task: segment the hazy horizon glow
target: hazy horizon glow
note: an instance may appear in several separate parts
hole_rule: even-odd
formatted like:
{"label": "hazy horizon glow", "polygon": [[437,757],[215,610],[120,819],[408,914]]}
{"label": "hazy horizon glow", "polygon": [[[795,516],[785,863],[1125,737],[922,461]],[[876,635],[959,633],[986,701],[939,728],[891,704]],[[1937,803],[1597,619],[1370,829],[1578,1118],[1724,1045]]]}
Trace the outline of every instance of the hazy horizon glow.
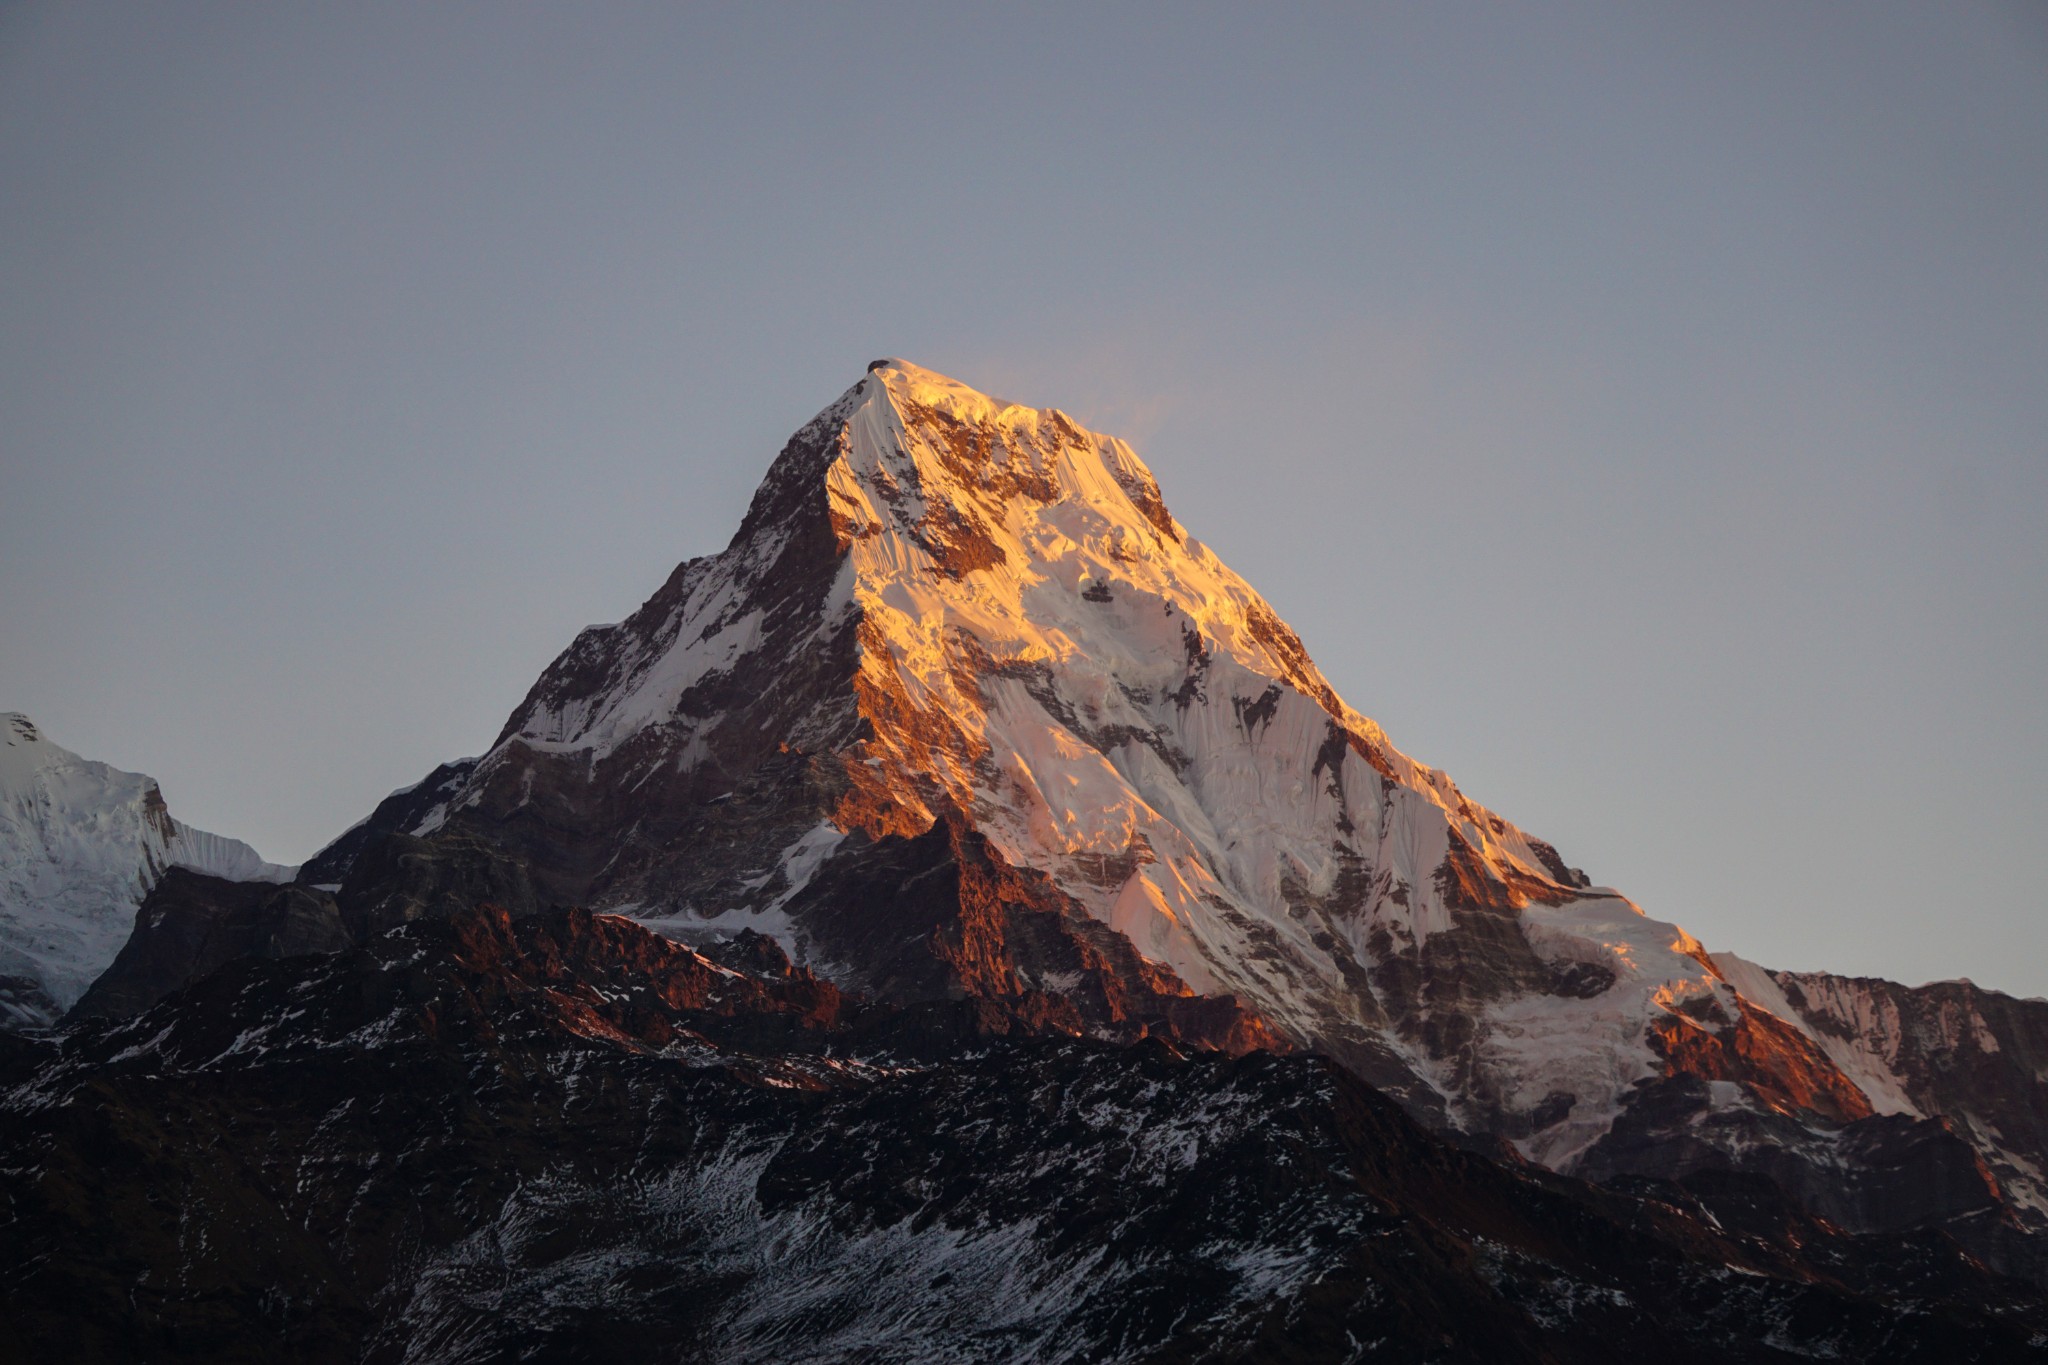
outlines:
{"label": "hazy horizon glow", "polygon": [[2048,990],[2048,249],[2048,10],[2015,4],[1780,6],[1063,9],[972,16],[946,7],[805,10],[21,5],[0,13],[0,697],[79,754],[158,777],[175,814],[285,860],[301,859],[442,759],[477,752],[579,626],[629,613],[682,558],[722,548],[781,441],[886,354],[1131,439],[1179,516],[1296,626],[1332,684],[1404,748],[1659,917],[1766,965]]}

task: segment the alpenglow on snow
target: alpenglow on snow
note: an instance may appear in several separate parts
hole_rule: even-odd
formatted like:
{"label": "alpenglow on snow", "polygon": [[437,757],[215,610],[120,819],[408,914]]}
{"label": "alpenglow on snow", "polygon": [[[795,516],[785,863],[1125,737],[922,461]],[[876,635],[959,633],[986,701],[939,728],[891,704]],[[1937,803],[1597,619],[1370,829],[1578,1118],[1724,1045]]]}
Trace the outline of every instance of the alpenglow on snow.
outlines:
{"label": "alpenglow on snow", "polygon": [[[1502,1134],[1531,1159],[1565,1171],[1664,1173],[1678,1149],[1740,1164],[1764,1144],[1815,1178],[1917,1141],[1987,1162],[1988,1197],[2036,1227],[2045,1217],[2039,1134],[1999,1120],[1990,1089],[1952,1094],[1883,1027],[1841,1023],[1885,984],[1791,977],[1720,955],[1569,866],[1553,847],[1468,799],[1446,775],[1409,759],[1334,690],[1272,607],[1171,516],[1154,476],[1125,442],[1085,430],[1060,411],[1011,405],[901,360],[883,361],[787,442],[725,551],[684,563],[625,621],[584,630],[536,683],[483,758],[442,767],[416,794],[395,796],[363,829],[481,840],[523,862],[546,897],[627,914],[689,942],[760,930],[819,973],[887,999],[982,997],[1027,1003],[1032,1017],[1111,1038],[1156,1031],[1217,1047],[1288,1046],[1325,1050],[1439,1129]],[[1975,996],[1935,1011],[1987,1059],[1997,1051],[1996,1007]],[[308,866],[339,882],[357,845],[337,846]]]}

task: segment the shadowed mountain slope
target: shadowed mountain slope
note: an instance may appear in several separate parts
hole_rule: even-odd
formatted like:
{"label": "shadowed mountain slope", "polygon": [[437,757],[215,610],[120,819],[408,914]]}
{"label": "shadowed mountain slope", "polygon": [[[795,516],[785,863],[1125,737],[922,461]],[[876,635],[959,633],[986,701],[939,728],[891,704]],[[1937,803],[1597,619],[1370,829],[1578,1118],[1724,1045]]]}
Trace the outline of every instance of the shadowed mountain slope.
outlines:
{"label": "shadowed mountain slope", "polygon": [[1802,1215],[1765,1182],[1725,1176],[1616,1193],[1447,1146],[1327,1060],[1034,1037],[982,1000],[934,1001],[902,1010],[849,998],[750,933],[701,954],[619,919],[555,910],[518,919],[489,908],[409,922],[346,952],[233,962],[133,1019],[0,1046],[0,1354],[20,1359],[434,1362],[490,1360],[939,1360],[1774,1361],[1809,1356],[1894,1361],[2011,1360],[2048,1333],[2039,1294],[1986,1273],[1941,1235],[1852,1237]]}

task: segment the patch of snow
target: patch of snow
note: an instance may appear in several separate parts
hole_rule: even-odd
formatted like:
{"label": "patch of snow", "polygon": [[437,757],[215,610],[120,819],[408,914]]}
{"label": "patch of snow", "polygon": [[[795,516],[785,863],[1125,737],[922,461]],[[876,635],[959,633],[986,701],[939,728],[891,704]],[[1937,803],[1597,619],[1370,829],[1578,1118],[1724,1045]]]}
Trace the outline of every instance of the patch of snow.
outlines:
{"label": "patch of snow", "polygon": [[826,820],[810,829],[782,851],[772,871],[750,880],[753,889],[779,885],[780,891],[764,905],[729,905],[707,912],[692,909],[651,911],[637,906],[613,907],[651,930],[692,947],[733,937],[745,929],[773,938],[795,962],[808,963],[807,945],[785,906],[805,886],[845,839],[845,833]]}
{"label": "patch of snow", "polygon": [[242,841],[197,829],[174,818],[172,824],[177,835],[171,844],[172,865],[231,881],[289,883],[297,874],[299,866],[275,864],[262,859],[253,847]]}

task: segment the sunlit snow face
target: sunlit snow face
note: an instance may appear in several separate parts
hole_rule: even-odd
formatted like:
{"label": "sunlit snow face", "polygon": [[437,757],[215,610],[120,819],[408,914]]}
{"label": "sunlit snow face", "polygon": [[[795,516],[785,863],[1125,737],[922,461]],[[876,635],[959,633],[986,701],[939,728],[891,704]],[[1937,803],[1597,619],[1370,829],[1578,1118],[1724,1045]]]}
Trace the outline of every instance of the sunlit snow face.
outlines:
{"label": "sunlit snow face", "polygon": [[[1583,1127],[1655,1064],[1639,1039],[1648,1013],[1710,986],[1688,938],[1610,895],[1591,901],[1558,892],[1552,868],[1519,830],[1469,803],[1444,776],[1402,757],[1371,722],[1343,704],[1259,595],[1168,516],[1149,472],[1124,443],[1083,431],[1061,415],[1002,404],[928,371],[892,361],[867,380],[824,481],[850,569],[849,604],[862,618],[861,664],[876,725],[849,763],[859,800],[842,805],[837,824],[877,834],[928,825],[940,803],[970,813],[1010,862],[1048,871],[1067,892],[1198,991],[1238,993],[1303,1038],[1330,1028],[1331,1004],[1352,992],[1331,950],[1369,962],[1377,944],[1415,953],[1457,921],[1437,882],[1456,845],[1522,907],[1547,898],[1585,906],[1576,917],[1560,910],[1530,937],[1538,954],[1611,964],[1627,999],[1545,1004],[1558,1028],[1541,1039],[1509,1020],[1481,1060],[1541,1096],[1565,1082],[1586,1093]],[[1630,1060],[1579,1075],[1555,1033],[1607,1036]],[[1302,905],[1329,901],[1346,875],[1363,883],[1335,915],[1304,916]]]}
{"label": "sunlit snow face", "polygon": [[[754,926],[801,943],[805,930],[788,909],[819,870],[885,836],[917,836],[945,814],[965,818],[1011,866],[1034,870],[1198,994],[1234,995],[1297,1043],[1387,1049],[1470,1122],[1516,1130],[1532,1156],[1563,1165],[1605,1130],[1634,1084],[1663,1071],[1666,1030],[1746,1016],[1696,941],[1565,867],[1555,850],[1467,799],[1445,775],[1411,761],[1334,693],[1292,631],[1252,589],[1171,517],[1146,467],[1123,442],[1083,430],[1062,414],[1007,405],[913,365],[885,361],[790,443],[731,548],[679,571],[672,611],[623,628],[596,628],[564,657],[568,678],[596,668],[606,680],[523,714],[509,743],[591,775],[619,763],[628,787],[715,759],[737,712],[685,708],[681,700],[743,673],[766,684],[845,640],[851,679],[798,699],[823,715],[849,704],[861,723],[809,757],[842,773],[824,816],[790,821],[717,886],[732,901],[687,907],[698,928]],[[792,617],[775,575],[820,514],[831,536],[814,603]],[[532,799],[532,767],[508,797]],[[747,723],[806,727],[799,715]],[[479,769],[515,761],[503,748]]]}

